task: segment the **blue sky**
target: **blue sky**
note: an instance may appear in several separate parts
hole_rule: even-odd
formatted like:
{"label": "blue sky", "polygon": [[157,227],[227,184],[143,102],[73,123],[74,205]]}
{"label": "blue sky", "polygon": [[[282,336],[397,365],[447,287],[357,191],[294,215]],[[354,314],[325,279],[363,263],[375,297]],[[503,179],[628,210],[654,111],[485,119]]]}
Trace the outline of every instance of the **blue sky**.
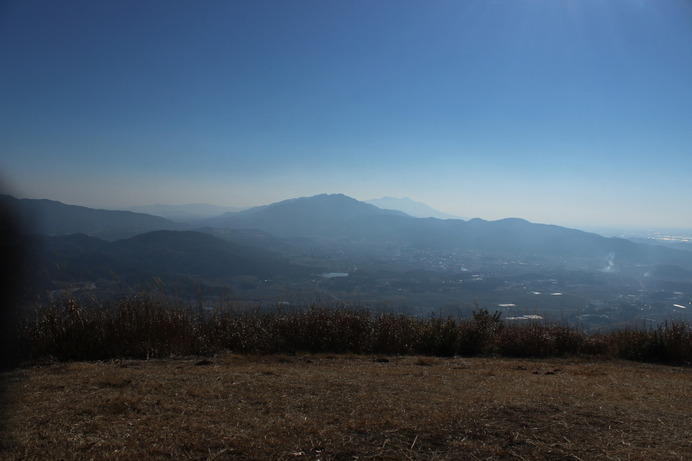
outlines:
{"label": "blue sky", "polygon": [[683,0],[345,1],[12,1],[0,5],[0,176],[9,192],[22,197],[49,198],[80,205],[111,208],[154,203],[178,204],[200,202],[247,207],[299,196],[340,192],[362,200],[386,196],[409,197],[455,215],[493,219],[514,217],[569,226],[615,226],[692,227],[692,3]]}

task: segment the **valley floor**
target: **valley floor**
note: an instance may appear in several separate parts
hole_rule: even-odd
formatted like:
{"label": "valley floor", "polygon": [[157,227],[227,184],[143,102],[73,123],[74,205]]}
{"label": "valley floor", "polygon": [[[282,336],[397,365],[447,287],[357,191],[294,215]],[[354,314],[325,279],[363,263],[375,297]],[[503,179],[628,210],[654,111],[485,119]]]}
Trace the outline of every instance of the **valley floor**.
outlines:
{"label": "valley floor", "polygon": [[0,438],[1,459],[242,459],[343,460],[360,459],[537,459],[608,460],[692,459],[692,368],[633,363],[620,361],[475,359],[455,358],[348,356],[245,356],[228,354],[206,359],[58,363],[19,369],[1,374],[3,428]]}

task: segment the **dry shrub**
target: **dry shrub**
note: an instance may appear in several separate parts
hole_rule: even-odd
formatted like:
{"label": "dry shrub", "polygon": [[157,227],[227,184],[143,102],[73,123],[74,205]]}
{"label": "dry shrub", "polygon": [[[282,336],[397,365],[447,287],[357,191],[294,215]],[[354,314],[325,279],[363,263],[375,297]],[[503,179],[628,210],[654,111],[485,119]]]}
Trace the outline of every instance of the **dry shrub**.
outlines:
{"label": "dry shrub", "polygon": [[367,310],[324,308],[312,305],[306,310],[287,315],[268,315],[267,320],[268,326],[278,341],[277,349],[317,353],[321,352],[342,353],[348,352],[363,353],[370,352],[370,346],[374,332],[372,318]]}
{"label": "dry shrub", "polygon": [[205,328],[210,344],[214,344],[217,348],[230,350],[242,353],[271,353],[278,339],[272,337],[272,333],[266,329],[267,320],[259,311],[236,313],[227,311],[214,313],[206,323]]}
{"label": "dry shrub", "polygon": [[481,309],[473,311],[473,320],[462,321],[459,326],[459,334],[457,338],[456,349],[458,355],[470,356],[491,355],[496,352],[496,339],[500,333],[504,330],[504,326],[500,318],[500,313],[496,312],[492,315],[486,310]]}
{"label": "dry shrub", "polygon": [[518,326],[503,329],[497,339],[497,350],[500,355],[511,357],[540,357],[574,355],[585,352],[588,339],[586,335],[572,328],[564,326],[533,323],[529,325]]}
{"label": "dry shrub", "polygon": [[374,320],[371,352],[375,353],[390,354],[412,354],[420,350],[421,336],[421,321],[413,317],[408,317],[401,314],[396,315],[384,313],[377,316]]}
{"label": "dry shrub", "polygon": [[51,356],[59,360],[89,360],[125,357],[136,358],[149,358],[177,354],[206,352],[203,342],[204,336],[200,334],[192,312],[148,297],[139,296],[125,299],[103,306],[82,306],[72,296],[39,309],[33,319],[24,323],[21,332],[33,358]]}
{"label": "dry shrub", "polygon": [[314,305],[286,312],[237,311],[231,308],[208,312],[193,310],[191,306],[142,295],[117,300],[103,305],[83,305],[72,297],[39,308],[33,317],[25,319],[18,333],[30,360],[52,357],[61,361],[206,355],[225,350],[243,353],[295,353],[419,354],[437,356],[463,356],[496,355],[520,357],[545,357],[584,354],[595,354],[634,360],[673,363],[692,363],[692,332],[689,325],[679,322],[667,323],[654,330],[625,330],[589,336],[579,330],[559,325],[535,324],[505,327],[498,313],[493,314],[481,309],[475,311],[472,319],[459,320],[434,316],[427,319],[382,313],[373,315],[368,309],[325,307]]}
{"label": "dry shrub", "polygon": [[433,317],[424,324],[423,332],[419,352],[429,355],[442,356],[453,356],[458,355],[459,351],[458,343],[462,332],[459,322],[451,318],[444,319]]}
{"label": "dry shrub", "polygon": [[655,362],[692,364],[692,326],[680,321],[675,321],[670,323],[666,322],[652,330],[626,329],[599,335],[599,339],[607,345],[609,355],[629,360]]}

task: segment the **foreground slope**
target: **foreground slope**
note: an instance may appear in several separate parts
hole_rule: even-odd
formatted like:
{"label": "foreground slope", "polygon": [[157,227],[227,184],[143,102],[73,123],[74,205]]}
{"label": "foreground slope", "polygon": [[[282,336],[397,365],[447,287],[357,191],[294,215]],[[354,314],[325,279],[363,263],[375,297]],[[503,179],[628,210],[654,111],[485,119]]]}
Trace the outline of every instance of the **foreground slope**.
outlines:
{"label": "foreground slope", "polygon": [[692,369],[619,362],[586,362],[578,360],[437,359],[422,357],[314,356],[241,356],[228,354],[205,360],[156,360],[58,364],[18,370],[0,375],[5,391],[3,403],[5,430],[0,432],[0,456],[4,459],[45,459],[47,452],[54,459],[243,459],[392,459],[530,459],[691,460],[690,429]]}

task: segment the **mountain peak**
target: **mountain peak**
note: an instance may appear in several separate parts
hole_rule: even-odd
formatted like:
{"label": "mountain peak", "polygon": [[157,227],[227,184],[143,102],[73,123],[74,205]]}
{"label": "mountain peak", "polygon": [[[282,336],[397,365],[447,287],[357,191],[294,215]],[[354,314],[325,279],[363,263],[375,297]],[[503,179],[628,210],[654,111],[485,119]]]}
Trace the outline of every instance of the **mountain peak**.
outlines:
{"label": "mountain peak", "polygon": [[207,221],[212,226],[226,226],[238,228],[253,228],[262,229],[279,236],[309,236],[318,234],[322,232],[332,233],[342,227],[347,223],[371,218],[375,216],[409,216],[399,211],[382,209],[370,204],[362,202],[343,194],[321,194],[313,196],[294,198],[238,212]]}

